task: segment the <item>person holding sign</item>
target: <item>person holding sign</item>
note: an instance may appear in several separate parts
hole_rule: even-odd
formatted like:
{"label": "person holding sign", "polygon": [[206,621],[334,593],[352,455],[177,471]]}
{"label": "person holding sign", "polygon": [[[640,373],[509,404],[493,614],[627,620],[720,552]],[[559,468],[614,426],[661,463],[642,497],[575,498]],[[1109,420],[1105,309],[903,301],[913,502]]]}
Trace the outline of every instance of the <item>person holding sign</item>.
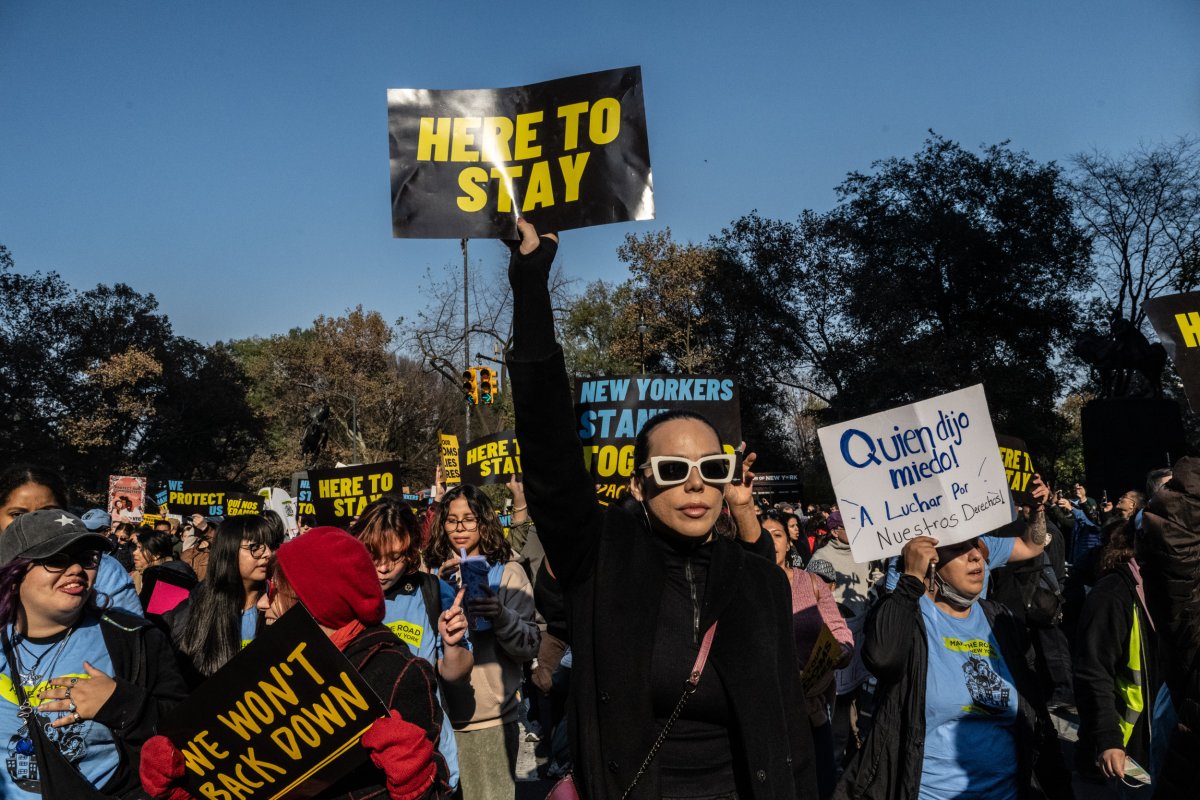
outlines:
{"label": "person holding sign", "polygon": [[438,505],[431,526],[431,537],[426,559],[466,597],[474,659],[469,682],[443,683],[449,716],[456,733],[464,800],[511,798],[515,795],[515,771],[518,743],[518,695],[523,679],[523,664],[537,656],[540,640],[531,585],[521,564],[515,560],[495,510],[487,496],[474,485],[462,484],[449,488]]}
{"label": "person holding sign", "polygon": [[7,798],[70,798],[74,800],[122,796],[138,788],[138,748],[153,732],[155,725],[187,695],[166,637],[142,619],[97,606],[96,579],[101,556],[110,547],[104,535],[89,532],[78,517],[60,510],[40,510],[20,515],[0,538],[0,637],[4,640],[0,670],[0,735],[7,744],[7,756],[0,770],[0,796]]}
{"label": "person holding sign", "polygon": [[274,527],[263,515],[229,517],[217,529],[210,552],[207,574],[187,599],[162,617],[169,626],[180,657],[181,668],[190,685],[196,686],[219,669],[256,636],[264,620],[256,604],[266,588],[267,571],[271,556],[283,542],[282,526]]}
{"label": "person holding sign", "polygon": [[704,798],[721,797],[790,798],[815,796],[812,738],[802,702],[787,580],[775,566],[748,503],[750,530],[737,520],[748,545],[768,552],[752,555],[744,545],[714,533],[738,466],[736,455],[725,452],[715,428],[698,414],[680,409],[651,418],[636,436],[630,503],[599,506],[593,480],[582,462],[572,399],[561,348],[557,342],[547,282],[557,246],[556,236],[541,236],[524,220],[519,223],[522,239],[510,260],[509,275],[514,292],[513,347],[507,354],[529,509],[566,600],[573,656],[570,721],[575,785],[583,798]]}
{"label": "person holding sign", "polygon": [[935,539],[922,536],[907,542],[902,551],[903,571],[893,592],[869,613],[864,632],[863,660],[879,682],[873,728],[839,783],[836,798],[949,800],[966,796],[1002,800],[1013,798],[1072,798],[1071,785],[1037,679],[1026,660],[1025,632],[1003,605],[981,598],[987,567],[987,544],[979,537],[939,548]]}
{"label": "person holding sign", "polygon": [[854,638],[840,612],[829,588],[819,577],[810,572],[792,567],[789,560],[790,542],[782,515],[771,508],[762,517],[762,530],[771,536],[775,547],[776,564],[787,574],[791,589],[793,629],[799,666],[807,668],[815,646],[826,628],[839,646],[837,657],[824,674],[804,675],[805,686],[811,686],[805,697],[808,718],[812,727],[819,798],[827,798],[832,794],[837,778],[829,705],[835,696],[834,669],[845,667],[849,663],[854,647]]}
{"label": "person holding sign", "polygon": [[[469,677],[474,661],[472,652],[466,636],[467,620],[462,608],[462,589],[456,597],[451,587],[435,575],[420,571],[421,530],[415,512],[407,502],[393,496],[386,495],[368,505],[350,531],[367,549],[373,560],[377,577],[385,599],[384,624],[417,655],[435,667],[438,675],[444,681],[460,681]],[[452,726],[443,724],[440,731],[438,747],[448,764],[450,786],[455,789],[459,784],[457,747]]]}

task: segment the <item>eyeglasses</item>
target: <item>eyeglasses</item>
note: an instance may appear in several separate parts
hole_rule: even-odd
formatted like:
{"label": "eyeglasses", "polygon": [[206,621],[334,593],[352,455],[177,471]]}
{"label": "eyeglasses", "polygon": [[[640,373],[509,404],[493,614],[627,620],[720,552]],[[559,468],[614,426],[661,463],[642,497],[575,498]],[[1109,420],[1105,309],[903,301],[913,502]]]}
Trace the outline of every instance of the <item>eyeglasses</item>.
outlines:
{"label": "eyeglasses", "polygon": [[647,463],[641,465],[638,469],[650,468],[656,483],[662,487],[682,484],[688,480],[694,467],[698,469],[700,476],[705,482],[713,484],[726,484],[733,480],[737,457],[733,454],[718,454],[703,457],[697,460],[693,460],[678,456],[652,456]]}
{"label": "eyeglasses", "polygon": [[452,519],[445,520],[444,527],[449,530],[454,530],[461,529],[469,531],[477,529],[478,521],[475,517],[466,517],[460,520]]}
{"label": "eyeglasses", "polygon": [[35,561],[48,572],[54,574],[63,572],[73,564],[78,564],[85,569],[93,569],[98,567],[101,557],[101,552],[94,550],[74,552],[63,552]]}
{"label": "eyeglasses", "polygon": [[250,553],[253,558],[260,558],[264,555],[269,553],[270,549],[268,545],[264,543],[256,543],[248,545],[245,544],[241,545],[241,549]]}

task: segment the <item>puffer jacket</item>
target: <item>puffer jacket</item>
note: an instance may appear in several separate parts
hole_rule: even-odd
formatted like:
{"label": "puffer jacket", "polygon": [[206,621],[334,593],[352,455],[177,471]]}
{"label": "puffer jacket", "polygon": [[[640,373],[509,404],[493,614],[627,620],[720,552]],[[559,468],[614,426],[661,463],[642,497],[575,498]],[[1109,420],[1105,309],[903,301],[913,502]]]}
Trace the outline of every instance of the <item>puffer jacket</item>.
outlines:
{"label": "puffer jacket", "polygon": [[1147,605],[1156,624],[1164,676],[1177,711],[1181,728],[1173,732],[1155,798],[1195,797],[1195,765],[1200,757],[1200,458],[1184,457],[1173,466],[1173,479],[1153,496],[1144,515],[1144,536],[1138,546],[1138,559],[1141,564]]}

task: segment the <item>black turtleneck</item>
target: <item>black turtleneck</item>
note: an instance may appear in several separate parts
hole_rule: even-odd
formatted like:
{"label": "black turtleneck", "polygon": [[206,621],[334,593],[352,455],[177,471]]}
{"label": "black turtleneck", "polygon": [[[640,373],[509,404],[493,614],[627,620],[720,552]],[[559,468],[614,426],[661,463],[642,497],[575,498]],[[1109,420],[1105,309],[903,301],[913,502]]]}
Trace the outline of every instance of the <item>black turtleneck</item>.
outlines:
{"label": "black turtleneck", "polygon": [[[661,729],[678,702],[697,656],[704,632],[698,629],[713,548],[712,540],[701,544],[656,532],[654,538],[664,559],[666,579],[661,601],[651,669],[651,685],[657,731]],[[705,668],[697,690],[688,700],[658,755],[662,797],[700,797],[735,791],[739,788],[735,774],[746,774],[744,769],[735,769],[730,727],[733,720],[723,682],[711,665]]]}

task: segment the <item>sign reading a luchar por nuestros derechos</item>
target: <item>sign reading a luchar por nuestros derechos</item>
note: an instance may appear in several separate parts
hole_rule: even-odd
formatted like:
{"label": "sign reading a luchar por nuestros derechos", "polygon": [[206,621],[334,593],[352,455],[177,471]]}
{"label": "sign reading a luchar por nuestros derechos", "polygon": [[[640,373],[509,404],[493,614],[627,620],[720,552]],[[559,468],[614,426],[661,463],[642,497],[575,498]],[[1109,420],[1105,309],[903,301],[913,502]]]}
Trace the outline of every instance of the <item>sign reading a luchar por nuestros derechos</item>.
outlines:
{"label": "sign reading a luchar por nuestros derechos", "polygon": [[906,542],[919,536],[932,536],[943,546],[982,535],[1011,522],[1012,516],[1005,473],[982,385],[977,385],[933,398],[820,429],[818,434],[855,560],[861,563],[898,554]]}

